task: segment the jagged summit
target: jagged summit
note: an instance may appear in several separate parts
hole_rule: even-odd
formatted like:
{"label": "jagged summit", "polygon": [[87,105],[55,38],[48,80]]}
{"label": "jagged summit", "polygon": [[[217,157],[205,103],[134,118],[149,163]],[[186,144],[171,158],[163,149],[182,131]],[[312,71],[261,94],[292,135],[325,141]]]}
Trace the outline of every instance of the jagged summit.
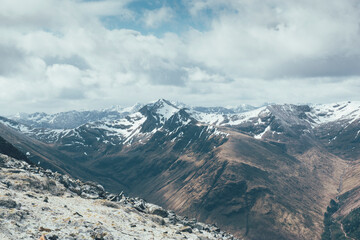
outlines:
{"label": "jagged summit", "polygon": [[158,124],[162,124],[166,121],[172,116],[180,110],[179,108],[174,105],[170,102],[164,99],[160,99],[152,103],[150,103],[146,105],[141,109],[140,108],[140,112],[148,116],[152,115],[153,119],[154,117],[158,123]]}
{"label": "jagged summit", "polygon": [[179,110],[180,108],[176,106],[169,101],[164,99],[160,99],[158,100],[145,105],[144,107],[148,109],[149,111],[163,115],[169,117],[169,114],[172,114]]}

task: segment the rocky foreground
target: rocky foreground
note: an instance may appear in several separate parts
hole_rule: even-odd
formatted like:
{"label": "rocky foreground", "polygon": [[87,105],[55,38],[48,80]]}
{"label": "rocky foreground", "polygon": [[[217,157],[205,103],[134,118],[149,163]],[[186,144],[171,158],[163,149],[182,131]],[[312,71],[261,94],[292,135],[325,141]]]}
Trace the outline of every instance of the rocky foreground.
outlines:
{"label": "rocky foreground", "polygon": [[59,240],[66,239],[94,239],[98,240],[139,239],[235,239],[232,235],[222,232],[219,228],[198,222],[194,219],[190,220],[185,217],[178,216],[172,211],[168,211],[156,205],[148,203],[141,199],[125,197],[122,193],[117,195],[106,192],[102,186],[91,182],[82,182],[61,174],[30,165],[25,162],[0,154],[0,240],[37,239]]}

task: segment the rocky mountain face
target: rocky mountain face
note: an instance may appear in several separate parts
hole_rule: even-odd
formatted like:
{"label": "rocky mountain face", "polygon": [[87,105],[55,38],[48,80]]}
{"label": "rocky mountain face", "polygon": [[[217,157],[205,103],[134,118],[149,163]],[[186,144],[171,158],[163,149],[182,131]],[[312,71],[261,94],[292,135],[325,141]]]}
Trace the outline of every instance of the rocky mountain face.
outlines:
{"label": "rocky mountain face", "polygon": [[186,107],[162,99],[142,107],[138,111],[121,118],[92,121],[71,129],[60,129],[40,128],[4,118],[0,118],[0,135],[18,147],[32,161],[85,180],[93,180],[116,192],[124,190],[132,196],[139,196],[176,212],[209,223],[214,223],[244,239],[320,239],[326,230],[324,215],[329,210],[330,199],[335,199],[338,209],[331,214],[332,221],[342,221],[357,207],[358,185],[360,150],[360,103],[353,102],[319,105],[271,105],[240,113],[220,108],[207,109]]}
{"label": "rocky mountain face", "polygon": [[177,215],[172,211],[168,211],[156,205],[148,203],[142,199],[125,197],[123,193],[115,194],[107,193],[102,186],[93,182],[83,182],[58,173],[43,169],[0,153],[0,187],[1,191],[0,202],[0,238],[4,240],[21,239],[95,239],[99,240],[124,239],[235,239],[233,236],[222,231],[214,225],[209,225]]}

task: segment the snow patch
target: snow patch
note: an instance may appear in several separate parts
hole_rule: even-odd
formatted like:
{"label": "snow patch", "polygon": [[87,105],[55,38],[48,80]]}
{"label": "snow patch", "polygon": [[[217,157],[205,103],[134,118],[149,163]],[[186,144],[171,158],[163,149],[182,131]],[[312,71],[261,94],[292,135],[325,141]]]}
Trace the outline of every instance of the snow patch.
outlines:
{"label": "snow patch", "polygon": [[268,126],[267,126],[265,130],[261,133],[257,135],[254,136],[255,139],[261,139],[264,134],[271,129],[270,125]]}
{"label": "snow patch", "polygon": [[360,130],[359,130],[356,135],[355,139],[357,139],[358,135],[359,137],[360,131]]}
{"label": "snow patch", "polygon": [[355,101],[353,102],[344,102],[332,104],[320,104],[312,105],[312,108],[311,115],[314,121],[319,125],[341,120],[345,120],[349,121],[349,125],[355,121],[360,118],[360,102]]}

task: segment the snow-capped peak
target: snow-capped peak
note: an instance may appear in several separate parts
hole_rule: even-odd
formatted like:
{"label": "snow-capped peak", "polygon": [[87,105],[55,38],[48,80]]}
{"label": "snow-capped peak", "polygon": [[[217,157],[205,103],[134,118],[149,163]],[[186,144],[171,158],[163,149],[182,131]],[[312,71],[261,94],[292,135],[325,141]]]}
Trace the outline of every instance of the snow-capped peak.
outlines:
{"label": "snow-capped peak", "polygon": [[311,116],[316,123],[319,124],[325,124],[331,122],[342,120],[350,120],[350,123],[360,118],[360,102],[358,101],[349,101],[345,102],[342,102],[330,104],[316,104],[311,106],[312,110],[311,112]]}
{"label": "snow-capped peak", "polygon": [[157,114],[160,118],[161,122],[165,122],[167,120],[176,113],[180,110],[180,109],[171,103],[171,102],[164,99],[160,99],[155,102],[146,105],[147,109],[153,113]]}

